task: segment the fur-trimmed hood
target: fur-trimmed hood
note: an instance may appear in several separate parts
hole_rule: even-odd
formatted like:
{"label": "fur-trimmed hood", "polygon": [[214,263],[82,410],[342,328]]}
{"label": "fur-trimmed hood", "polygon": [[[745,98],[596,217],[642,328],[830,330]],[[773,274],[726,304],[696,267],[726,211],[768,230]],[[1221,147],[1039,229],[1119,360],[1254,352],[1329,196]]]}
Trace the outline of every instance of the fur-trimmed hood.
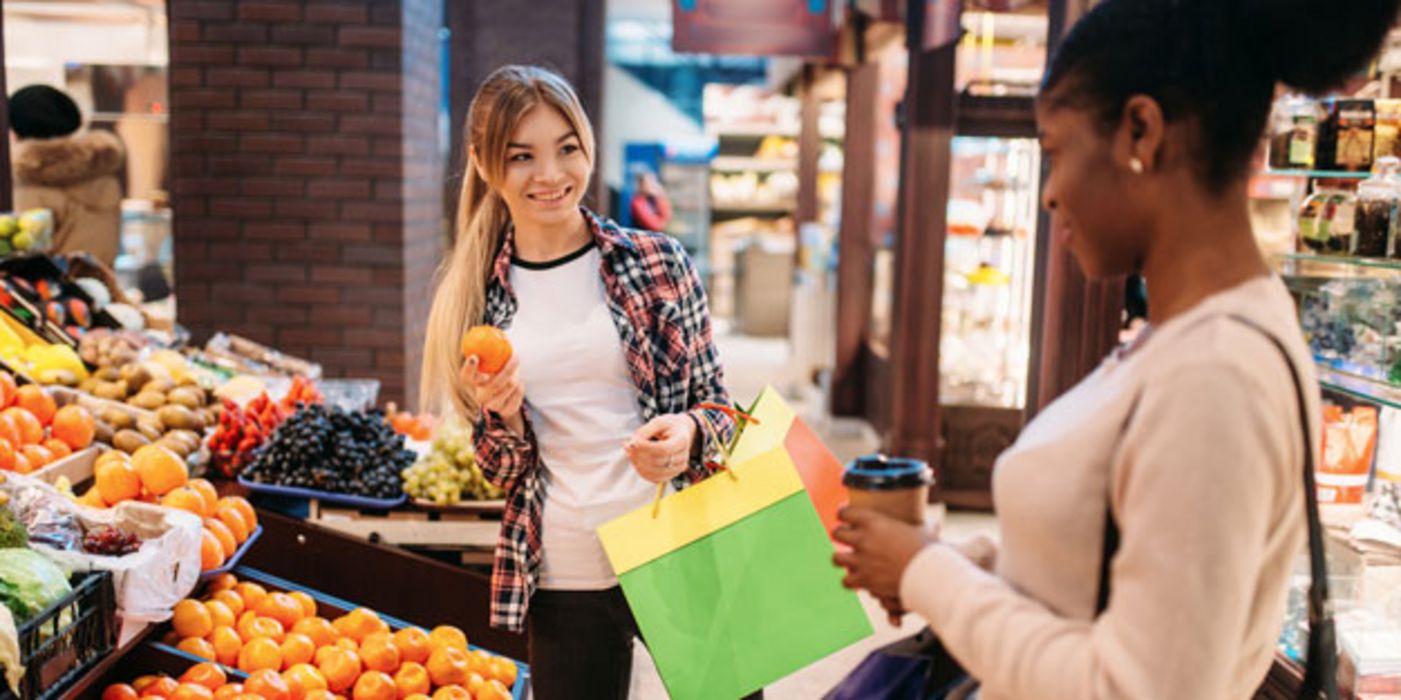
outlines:
{"label": "fur-trimmed hood", "polygon": [[103,131],[91,131],[59,138],[23,140],[17,145],[14,169],[17,184],[53,187],[66,187],[98,178],[117,174],[123,168],[125,152],[120,140],[110,133]]}

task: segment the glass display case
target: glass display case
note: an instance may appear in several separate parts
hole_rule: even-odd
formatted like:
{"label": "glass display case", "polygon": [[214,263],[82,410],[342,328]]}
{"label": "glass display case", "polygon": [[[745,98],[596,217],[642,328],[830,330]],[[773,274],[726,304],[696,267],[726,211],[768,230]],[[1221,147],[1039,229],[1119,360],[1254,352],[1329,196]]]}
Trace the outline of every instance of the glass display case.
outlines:
{"label": "glass display case", "polygon": [[1031,297],[1034,284],[1034,256],[1040,162],[1039,145],[1032,139],[957,137],[952,142],[952,171],[945,258],[945,274],[940,352],[941,402],[945,404],[1020,409],[1025,406],[1030,351]]}

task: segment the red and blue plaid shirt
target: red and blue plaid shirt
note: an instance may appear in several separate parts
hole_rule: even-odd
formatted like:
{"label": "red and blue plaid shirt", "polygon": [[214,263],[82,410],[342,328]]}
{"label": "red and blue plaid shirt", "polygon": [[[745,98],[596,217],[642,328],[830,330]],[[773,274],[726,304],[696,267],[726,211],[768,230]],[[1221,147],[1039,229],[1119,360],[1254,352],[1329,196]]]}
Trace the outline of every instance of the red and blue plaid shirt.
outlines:
{"label": "red and blue plaid shirt", "polygon": [[[629,372],[638,392],[638,408],[644,422],[661,415],[702,411],[726,441],[733,432],[733,421],[721,412],[696,408],[702,402],[729,405],[710,323],[705,293],[695,267],[681,245],[665,235],[628,229],[583,209],[602,258],[601,268],[609,309],[622,342]],[[536,588],[541,560],[541,527],[545,496],[544,468],[528,418],[524,437],[516,435],[493,412],[484,412],[473,433],[477,459],[487,479],[507,491],[506,508],[495,552],[492,580],[491,625],[517,632],[524,630],[529,598]],[[508,230],[502,249],[498,252],[486,292],[485,322],[508,329],[518,308],[508,278],[514,245],[513,232]],[[710,476],[705,454],[697,454],[675,484],[678,489]]]}

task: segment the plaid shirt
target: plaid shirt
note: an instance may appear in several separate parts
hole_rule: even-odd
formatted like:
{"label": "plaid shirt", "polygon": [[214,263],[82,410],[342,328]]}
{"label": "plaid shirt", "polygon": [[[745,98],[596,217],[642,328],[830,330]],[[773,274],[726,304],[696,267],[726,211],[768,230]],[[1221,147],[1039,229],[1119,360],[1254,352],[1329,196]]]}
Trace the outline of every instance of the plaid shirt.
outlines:
{"label": "plaid shirt", "polygon": [[[733,421],[721,412],[695,408],[701,401],[729,405],[713,340],[705,293],[694,265],[679,243],[664,235],[621,228],[615,223],[583,209],[602,257],[601,273],[611,314],[623,346],[629,372],[638,392],[638,408],[644,422],[661,415],[695,411],[704,413],[727,441],[733,430]],[[524,437],[515,435],[497,415],[487,410],[477,422],[473,435],[477,458],[486,478],[507,491],[506,509],[495,552],[492,582],[491,625],[519,633],[524,630],[529,598],[537,586],[542,547],[541,524],[545,498],[544,468],[528,418]],[[514,244],[512,231],[508,230],[486,289],[485,323],[508,329],[518,308],[508,279]],[[702,480],[711,473],[702,454],[694,453],[687,471],[673,481],[678,489]]]}

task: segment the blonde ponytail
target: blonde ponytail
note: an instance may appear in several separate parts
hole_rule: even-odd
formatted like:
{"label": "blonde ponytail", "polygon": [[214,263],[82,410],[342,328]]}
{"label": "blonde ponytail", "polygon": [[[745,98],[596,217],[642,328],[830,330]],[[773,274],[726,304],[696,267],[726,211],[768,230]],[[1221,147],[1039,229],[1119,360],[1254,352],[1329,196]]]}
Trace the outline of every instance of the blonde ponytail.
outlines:
{"label": "blonde ponytail", "polygon": [[545,69],[529,66],[507,66],[494,71],[479,88],[469,108],[466,127],[468,159],[456,220],[456,234],[453,250],[438,271],[436,289],[427,327],[420,383],[421,410],[441,414],[450,408],[469,421],[476,419],[478,408],[459,378],[462,361],[458,342],[467,328],[485,322],[486,290],[492,274],[492,266],[510,219],[509,211],[491,183],[502,181],[507,144],[518,123],[530,109],[543,102],[557,109],[574,127],[586,156],[592,160],[594,147],[592,130],[575,92],[563,78]]}

